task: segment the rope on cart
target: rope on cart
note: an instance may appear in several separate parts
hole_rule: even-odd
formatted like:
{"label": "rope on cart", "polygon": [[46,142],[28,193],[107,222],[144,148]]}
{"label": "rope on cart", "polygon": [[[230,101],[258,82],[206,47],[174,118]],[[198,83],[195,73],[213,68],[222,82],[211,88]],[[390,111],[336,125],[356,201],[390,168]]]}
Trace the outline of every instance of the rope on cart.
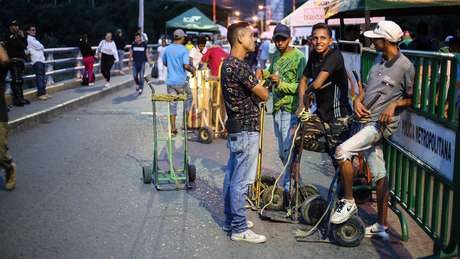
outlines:
{"label": "rope on cart", "polygon": [[169,102],[184,101],[186,100],[186,96],[184,95],[178,95],[162,94],[158,94],[156,95],[152,95],[152,101]]}

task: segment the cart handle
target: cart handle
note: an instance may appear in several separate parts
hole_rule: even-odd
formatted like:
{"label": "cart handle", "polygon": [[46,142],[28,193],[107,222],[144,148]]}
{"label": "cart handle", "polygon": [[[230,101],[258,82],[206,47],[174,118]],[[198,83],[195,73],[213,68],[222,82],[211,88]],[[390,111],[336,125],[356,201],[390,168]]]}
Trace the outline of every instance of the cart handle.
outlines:
{"label": "cart handle", "polygon": [[150,82],[145,76],[144,79],[151,90],[152,91],[152,95],[156,94],[155,93],[155,90],[153,86],[153,81],[150,80]]}

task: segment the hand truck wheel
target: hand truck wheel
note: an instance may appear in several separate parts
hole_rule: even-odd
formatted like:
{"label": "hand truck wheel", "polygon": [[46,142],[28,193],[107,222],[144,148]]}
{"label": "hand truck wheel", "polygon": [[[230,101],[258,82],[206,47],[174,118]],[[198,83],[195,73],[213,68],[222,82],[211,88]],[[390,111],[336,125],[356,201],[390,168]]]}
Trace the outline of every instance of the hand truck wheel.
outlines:
{"label": "hand truck wheel", "polygon": [[213,139],[213,130],[208,127],[203,127],[199,129],[198,134],[199,140],[201,143],[208,144],[212,143]]}
{"label": "hand truck wheel", "polygon": [[331,228],[331,232],[332,236],[334,242],[341,246],[348,247],[354,247],[358,246],[361,242],[363,238],[365,233],[365,229],[363,221],[357,215],[353,215],[350,219],[345,222],[341,224],[332,224]]}

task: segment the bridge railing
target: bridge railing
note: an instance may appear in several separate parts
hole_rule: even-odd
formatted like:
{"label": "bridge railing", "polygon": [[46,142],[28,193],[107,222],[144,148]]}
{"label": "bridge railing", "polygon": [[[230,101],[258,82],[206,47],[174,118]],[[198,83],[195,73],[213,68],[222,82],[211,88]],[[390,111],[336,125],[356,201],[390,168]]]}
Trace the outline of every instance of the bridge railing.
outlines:
{"label": "bridge railing", "polygon": [[[78,47],[67,47],[65,48],[53,48],[45,49],[46,67],[47,84],[50,85],[60,81],[72,79],[81,79],[81,73],[84,69],[82,61],[82,57]],[[32,67],[32,62],[26,62],[26,69],[23,78],[25,81],[24,89],[30,88],[34,88],[35,73]],[[130,45],[125,46],[125,52],[123,58],[123,64],[126,66],[129,62],[129,57],[128,57]],[[158,46],[158,44],[148,44],[148,47],[152,50],[151,53],[155,53]],[[94,65],[95,73],[99,71],[100,62],[96,61]],[[6,82],[10,81],[9,76]],[[91,47],[95,50],[97,47]]]}

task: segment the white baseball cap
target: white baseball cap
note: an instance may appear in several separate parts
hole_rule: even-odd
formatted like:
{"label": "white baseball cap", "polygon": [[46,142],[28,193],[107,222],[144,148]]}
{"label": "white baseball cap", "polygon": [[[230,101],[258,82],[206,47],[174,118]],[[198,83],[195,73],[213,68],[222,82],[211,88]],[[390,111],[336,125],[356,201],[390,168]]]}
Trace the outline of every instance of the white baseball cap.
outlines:
{"label": "white baseball cap", "polygon": [[180,39],[185,37],[186,36],[185,32],[181,29],[176,29],[173,33],[174,39]]}
{"label": "white baseball cap", "polygon": [[391,42],[396,42],[400,41],[403,34],[403,32],[399,25],[392,21],[388,21],[386,20],[384,21],[380,21],[377,25],[374,30],[372,30],[364,32],[364,36],[368,38],[383,38]]}

